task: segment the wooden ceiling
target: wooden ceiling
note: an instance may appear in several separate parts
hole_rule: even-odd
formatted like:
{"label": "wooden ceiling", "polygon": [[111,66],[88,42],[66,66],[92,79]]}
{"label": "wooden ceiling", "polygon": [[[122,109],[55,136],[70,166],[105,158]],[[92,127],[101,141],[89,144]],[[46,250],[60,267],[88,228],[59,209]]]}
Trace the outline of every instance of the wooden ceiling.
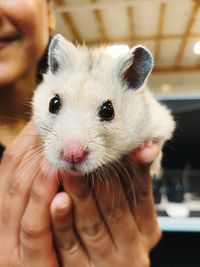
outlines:
{"label": "wooden ceiling", "polygon": [[65,37],[73,42],[85,43],[90,46],[94,46],[102,44],[127,44],[130,46],[137,44],[142,44],[146,46],[150,49],[154,56],[155,63],[154,72],[163,73],[169,72],[196,71],[200,71],[200,55],[194,54],[193,49],[195,42],[200,41],[200,0],[107,0],[55,0],[55,7],[57,23],[57,31],[63,34]]}

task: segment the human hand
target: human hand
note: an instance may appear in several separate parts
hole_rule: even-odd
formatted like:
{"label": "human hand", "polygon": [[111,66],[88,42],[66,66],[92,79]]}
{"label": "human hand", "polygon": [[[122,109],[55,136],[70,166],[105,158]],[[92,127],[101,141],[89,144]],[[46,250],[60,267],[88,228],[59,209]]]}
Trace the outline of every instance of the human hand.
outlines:
{"label": "human hand", "polygon": [[141,165],[146,165],[150,164],[155,160],[158,155],[160,151],[160,142],[159,138],[154,138],[154,139],[146,141],[144,144],[133,152],[132,155],[131,155],[134,161]]}
{"label": "human hand", "polygon": [[[141,182],[136,179],[135,185],[136,216],[131,212],[126,198],[121,186],[119,186],[118,180],[113,178],[109,183],[109,192],[106,184],[100,183],[91,191],[84,179],[80,177],[63,177],[63,182],[65,189],[70,195],[70,196],[63,192],[58,194],[53,201],[51,207],[51,211],[56,244],[63,267],[87,267],[91,266],[100,267],[110,267],[114,266],[119,267],[125,266],[134,267],[145,267],[149,266],[149,250],[160,240],[161,233],[157,223],[154,207],[151,186],[151,180],[148,172],[148,168],[144,167],[142,170],[143,174]],[[134,153],[133,158],[141,164],[147,164],[152,161],[157,155],[159,151],[159,140],[144,145],[143,148],[138,150]]]}
{"label": "human hand", "polygon": [[58,184],[53,174],[45,177],[41,172],[40,167],[41,158],[40,156],[41,144],[36,132],[30,122],[20,134],[6,150],[0,166],[0,267],[54,267],[58,266],[56,254],[53,246],[51,229],[50,228],[50,216],[49,209],[50,203],[57,190]]}

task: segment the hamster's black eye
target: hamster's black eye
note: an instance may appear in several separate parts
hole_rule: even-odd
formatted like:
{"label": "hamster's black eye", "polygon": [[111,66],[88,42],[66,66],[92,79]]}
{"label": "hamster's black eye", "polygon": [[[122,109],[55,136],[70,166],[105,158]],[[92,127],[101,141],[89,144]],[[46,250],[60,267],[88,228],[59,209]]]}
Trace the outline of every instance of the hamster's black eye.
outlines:
{"label": "hamster's black eye", "polygon": [[59,112],[61,105],[61,101],[59,96],[57,95],[51,99],[49,103],[49,111],[54,114],[57,114]]}
{"label": "hamster's black eye", "polygon": [[114,113],[114,109],[111,101],[109,100],[105,102],[104,102],[100,108],[99,112],[99,116],[103,122],[105,119],[105,121],[109,121],[113,119],[115,114]]}

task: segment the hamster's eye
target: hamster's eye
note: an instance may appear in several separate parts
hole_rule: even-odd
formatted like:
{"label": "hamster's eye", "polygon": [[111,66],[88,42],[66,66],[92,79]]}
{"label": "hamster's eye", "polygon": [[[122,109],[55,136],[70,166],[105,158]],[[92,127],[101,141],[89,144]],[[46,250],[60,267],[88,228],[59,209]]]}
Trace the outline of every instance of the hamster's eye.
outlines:
{"label": "hamster's eye", "polygon": [[59,96],[57,95],[51,99],[49,103],[49,111],[54,114],[57,114],[59,112],[61,105],[61,101]]}
{"label": "hamster's eye", "polygon": [[99,112],[99,116],[101,119],[101,121],[109,121],[113,119],[115,114],[114,113],[114,109],[111,101],[110,100],[106,100],[108,101],[104,102],[100,108]]}

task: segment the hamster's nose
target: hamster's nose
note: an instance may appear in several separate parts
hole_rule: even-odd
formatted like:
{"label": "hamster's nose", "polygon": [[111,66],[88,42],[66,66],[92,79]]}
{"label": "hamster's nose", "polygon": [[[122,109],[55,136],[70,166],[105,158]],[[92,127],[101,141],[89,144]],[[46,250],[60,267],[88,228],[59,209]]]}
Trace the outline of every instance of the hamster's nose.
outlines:
{"label": "hamster's nose", "polygon": [[70,163],[71,163],[75,164],[80,163],[85,160],[88,154],[88,149],[81,144],[80,142],[76,141],[71,141],[66,144],[65,144],[61,153],[62,158],[63,158]]}

